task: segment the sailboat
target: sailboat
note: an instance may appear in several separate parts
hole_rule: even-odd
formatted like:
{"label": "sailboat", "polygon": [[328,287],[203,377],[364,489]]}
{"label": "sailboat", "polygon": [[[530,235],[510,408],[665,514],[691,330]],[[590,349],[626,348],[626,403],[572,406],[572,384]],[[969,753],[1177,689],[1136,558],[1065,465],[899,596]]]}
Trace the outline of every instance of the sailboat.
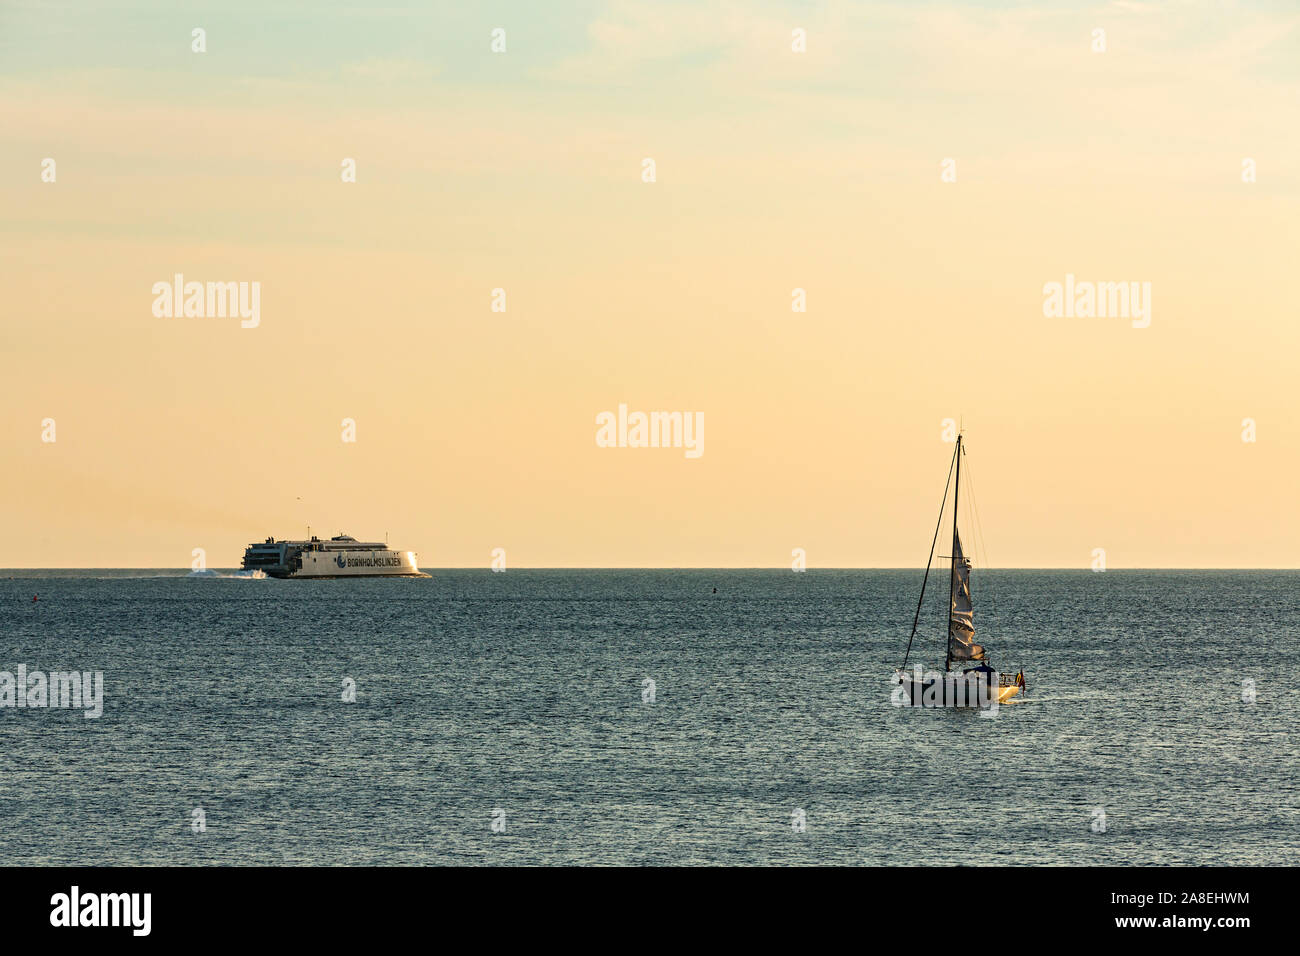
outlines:
{"label": "sailboat", "polygon": [[896,673],[897,683],[903,688],[905,700],[914,706],[931,707],[992,707],[1008,701],[1024,692],[1026,685],[1023,670],[1015,674],[1000,673],[990,665],[986,648],[976,642],[971,585],[972,562],[963,550],[958,524],[958,505],[961,487],[961,463],[965,453],[963,436],[959,433],[948,475],[953,491],[953,518],[951,554],[947,556],[950,560],[949,598],[946,613],[947,642],[943,673],[933,669],[925,674],[918,663],[909,674],[907,666],[918,625],[926,588],[947,501],[949,483],[945,485],[944,495],[903,665]]}

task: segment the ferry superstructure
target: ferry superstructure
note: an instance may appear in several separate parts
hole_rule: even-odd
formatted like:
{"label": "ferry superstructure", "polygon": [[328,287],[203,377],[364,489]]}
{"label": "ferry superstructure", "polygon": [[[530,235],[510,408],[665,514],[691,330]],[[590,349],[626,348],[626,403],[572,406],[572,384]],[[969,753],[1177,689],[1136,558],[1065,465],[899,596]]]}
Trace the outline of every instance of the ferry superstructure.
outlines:
{"label": "ferry superstructure", "polygon": [[360,541],[350,536],[341,534],[326,540],[313,536],[305,540],[278,540],[268,536],[264,542],[250,544],[244,553],[242,568],[247,571],[260,571],[275,578],[331,578],[373,576],[430,577],[418,569],[415,552],[393,550],[385,543]]}

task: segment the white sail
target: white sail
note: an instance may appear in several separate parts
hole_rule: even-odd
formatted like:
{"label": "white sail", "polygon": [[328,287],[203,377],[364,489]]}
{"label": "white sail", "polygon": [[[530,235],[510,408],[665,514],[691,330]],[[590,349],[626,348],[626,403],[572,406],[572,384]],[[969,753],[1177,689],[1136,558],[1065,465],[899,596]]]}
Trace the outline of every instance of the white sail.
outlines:
{"label": "white sail", "polygon": [[984,660],[985,655],[984,648],[974,642],[973,608],[970,587],[971,562],[963,553],[959,536],[955,535],[955,548],[952,560],[952,596],[949,623],[949,656],[952,661]]}

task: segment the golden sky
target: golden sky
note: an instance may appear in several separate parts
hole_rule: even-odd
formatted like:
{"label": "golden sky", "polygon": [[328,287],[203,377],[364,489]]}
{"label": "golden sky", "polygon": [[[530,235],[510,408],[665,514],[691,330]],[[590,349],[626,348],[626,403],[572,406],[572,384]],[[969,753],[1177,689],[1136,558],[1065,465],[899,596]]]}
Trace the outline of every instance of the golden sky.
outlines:
{"label": "golden sky", "polygon": [[[186,567],[199,546],[213,567],[235,566],[249,540],[341,531],[417,551],[424,567],[486,566],[498,546],[514,566],[785,567],[802,547],[810,567],[919,566],[925,559],[952,446],[942,440],[944,418],[963,420],[988,560],[1002,567],[1088,567],[1100,547],[1110,567],[1296,567],[1300,304],[1295,276],[1300,215],[1300,10],[1285,3],[668,3],[633,1],[435,11],[425,5],[229,4],[8,5],[0,15],[5,67],[0,72],[0,233],[3,567]],[[596,415],[619,407],[703,413],[705,450],[597,447]],[[260,319],[154,316],[152,287],[178,273],[190,280],[260,282]],[[1151,283],[1151,320],[1043,316],[1044,283],[1077,280]],[[807,312],[791,312],[792,289],[806,289]],[[791,51],[793,29],[807,30],[807,52]],[[356,183],[341,181],[343,159],[356,159]],[[206,52],[192,52],[193,28],[206,29]],[[490,50],[495,27],[506,30],[506,52]],[[341,440],[343,418],[356,421],[356,442]],[[506,312],[491,311],[495,288],[506,290]]]}

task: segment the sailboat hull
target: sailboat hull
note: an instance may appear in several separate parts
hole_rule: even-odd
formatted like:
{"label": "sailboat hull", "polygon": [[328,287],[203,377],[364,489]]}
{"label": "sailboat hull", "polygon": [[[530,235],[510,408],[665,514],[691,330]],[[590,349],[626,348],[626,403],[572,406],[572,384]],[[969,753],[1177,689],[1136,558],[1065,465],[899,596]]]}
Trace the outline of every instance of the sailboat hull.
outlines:
{"label": "sailboat hull", "polygon": [[1016,683],[1014,675],[999,675],[996,682],[980,674],[937,675],[918,678],[911,674],[899,675],[903,693],[903,702],[911,706],[930,708],[982,709],[1010,701],[1021,693],[1022,687]]}

